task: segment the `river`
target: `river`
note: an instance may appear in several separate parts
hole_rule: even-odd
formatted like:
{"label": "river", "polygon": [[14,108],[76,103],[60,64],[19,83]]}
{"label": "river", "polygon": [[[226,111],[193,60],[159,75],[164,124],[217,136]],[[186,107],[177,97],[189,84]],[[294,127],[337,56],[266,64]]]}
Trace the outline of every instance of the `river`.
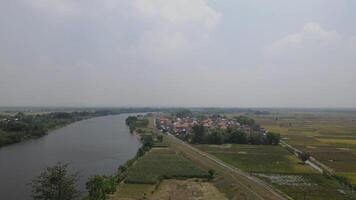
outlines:
{"label": "river", "polygon": [[109,116],[94,118],[77,122],[56,130],[52,131],[46,136],[36,139],[0,148],[0,200],[24,200],[31,199],[31,187],[29,184],[33,178],[39,175],[43,168],[50,166],[58,162],[70,163],[70,170],[79,172],[81,176],[79,182],[80,188],[84,191],[86,181],[89,176],[97,174],[104,175],[109,175],[114,173],[119,165],[134,157],[141,144],[134,135],[130,134],[128,128],[125,124],[125,120],[128,116],[134,114],[123,114],[121,115]]}

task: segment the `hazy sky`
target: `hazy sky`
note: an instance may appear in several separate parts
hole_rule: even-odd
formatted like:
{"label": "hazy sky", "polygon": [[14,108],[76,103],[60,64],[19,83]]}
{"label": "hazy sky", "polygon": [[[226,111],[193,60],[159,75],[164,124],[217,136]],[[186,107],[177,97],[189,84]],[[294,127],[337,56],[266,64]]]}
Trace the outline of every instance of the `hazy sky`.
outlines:
{"label": "hazy sky", "polygon": [[243,107],[356,107],[356,0],[271,0],[267,1],[255,0],[0,0],[0,106],[208,106]]}

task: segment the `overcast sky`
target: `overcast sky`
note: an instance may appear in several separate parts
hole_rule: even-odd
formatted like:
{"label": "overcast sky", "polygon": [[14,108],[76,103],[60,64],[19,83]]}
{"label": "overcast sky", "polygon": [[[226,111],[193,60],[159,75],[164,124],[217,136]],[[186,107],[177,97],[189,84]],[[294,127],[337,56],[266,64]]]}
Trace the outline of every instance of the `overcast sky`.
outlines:
{"label": "overcast sky", "polygon": [[262,1],[258,0],[0,0],[0,106],[195,106],[244,107],[356,107],[356,0],[297,0],[293,1],[279,0]]}

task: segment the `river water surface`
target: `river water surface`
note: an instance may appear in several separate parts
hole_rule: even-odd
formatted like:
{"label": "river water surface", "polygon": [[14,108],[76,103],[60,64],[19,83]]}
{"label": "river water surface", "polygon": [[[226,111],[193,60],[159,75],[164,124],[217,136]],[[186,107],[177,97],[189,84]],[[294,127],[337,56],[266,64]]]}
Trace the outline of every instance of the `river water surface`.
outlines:
{"label": "river water surface", "polygon": [[0,200],[24,200],[31,199],[31,188],[29,184],[34,177],[38,176],[42,169],[58,162],[70,163],[70,170],[79,172],[81,176],[79,183],[82,190],[84,190],[86,181],[89,176],[94,174],[109,175],[114,173],[119,165],[134,157],[140,145],[140,143],[135,136],[129,133],[129,129],[125,124],[125,120],[128,116],[134,114],[123,114],[121,115],[100,117],[77,122],[63,128],[50,132],[49,135],[33,140],[0,148]]}

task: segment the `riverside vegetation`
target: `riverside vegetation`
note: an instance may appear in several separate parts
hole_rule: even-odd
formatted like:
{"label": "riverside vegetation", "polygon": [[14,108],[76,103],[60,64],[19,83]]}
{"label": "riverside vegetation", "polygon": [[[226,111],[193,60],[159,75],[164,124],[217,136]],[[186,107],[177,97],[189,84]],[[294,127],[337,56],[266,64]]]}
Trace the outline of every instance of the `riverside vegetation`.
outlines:
{"label": "riverside vegetation", "polygon": [[37,138],[46,135],[48,131],[74,122],[80,120],[86,119],[92,117],[99,116],[99,113],[79,112],[73,112],[69,113],[65,112],[59,112],[40,114],[25,114],[21,112],[14,115],[0,115],[0,147],[11,144],[16,143],[32,138]]}
{"label": "riverside vegetation", "polygon": [[55,111],[47,110],[44,112],[41,111],[33,113],[29,112],[19,112],[9,111],[0,113],[0,147],[7,145],[24,141],[29,139],[42,137],[47,134],[51,130],[67,125],[74,122],[95,117],[105,116],[110,115],[115,115],[123,113],[127,113],[148,112],[155,111],[158,109],[146,108],[129,108],[107,109],[93,109],[95,108],[87,109],[78,109],[72,110]]}

